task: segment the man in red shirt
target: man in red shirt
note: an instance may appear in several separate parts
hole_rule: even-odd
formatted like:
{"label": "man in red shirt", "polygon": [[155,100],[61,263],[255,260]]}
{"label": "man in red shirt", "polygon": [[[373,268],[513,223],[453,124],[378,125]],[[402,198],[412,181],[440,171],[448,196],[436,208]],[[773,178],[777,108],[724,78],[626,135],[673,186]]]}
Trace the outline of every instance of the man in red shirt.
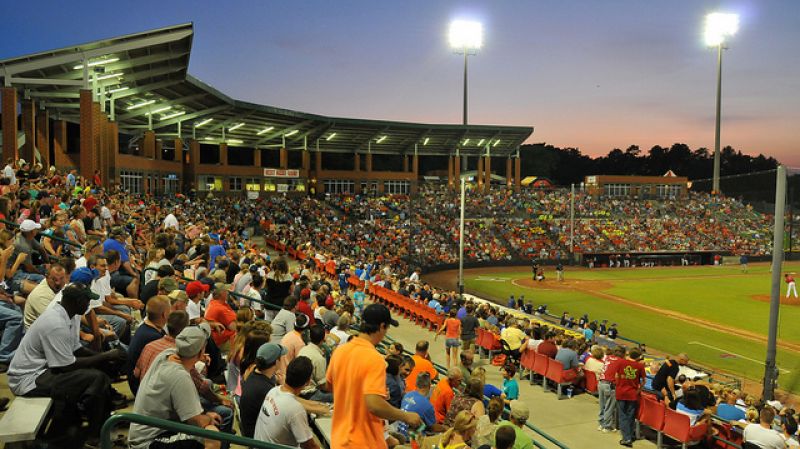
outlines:
{"label": "man in red shirt", "polygon": [[639,395],[644,383],[645,377],[644,365],[640,363],[641,353],[639,349],[635,348],[630,350],[628,358],[616,361],[609,368],[614,374],[616,386],[616,396],[619,418],[619,427],[622,435],[621,446],[632,447],[635,436],[634,431],[634,422],[636,414]]}
{"label": "man in red shirt", "polygon": [[221,324],[224,328],[220,331],[216,326],[212,332],[212,338],[217,345],[223,350],[224,345],[233,339],[236,333],[236,314],[227,302],[228,296],[228,285],[217,282],[212,294],[212,300],[210,301],[205,313],[205,318],[209,321]]}
{"label": "man in red shirt", "polygon": [[554,342],[555,334],[551,332],[546,333],[544,341],[540,343],[537,347],[537,352],[543,354],[547,356],[551,359],[554,359],[558,351],[558,349]]}
{"label": "man in red shirt", "polygon": [[619,428],[615,418],[616,398],[614,390],[615,386],[615,376],[610,367],[616,362],[622,359],[625,354],[625,347],[618,346],[610,350],[603,359],[603,374],[599,380],[598,386],[599,412],[599,430],[606,432]]}
{"label": "man in red shirt", "polygon": [[463,374],[459,367],[451,367],[448,371],[447,377],[439,382],[431,395],[431,402],[434,408],[437,423],[443,423],[455,395],[455,391],[460,389],[463,378]]}
{"label": "man in red shirt", "polygon": [[307,316],[309,320],[309,326],[312,326],[316,324],[316,321],[314,317],[314,313],[309,303],[311,293],[311,289],[305,288],[301,290],[300,299],[297,304],[297,312],[303,314]]}
{"label": "man in red shirt", "polygon": [[790,297],[790,293],[794,293],[793,294],[796,299],[798,295],[796,288],[795,280],[793,276],[789,273],[785,274],[785,281],[787,285],[787,289],[786,298]]}

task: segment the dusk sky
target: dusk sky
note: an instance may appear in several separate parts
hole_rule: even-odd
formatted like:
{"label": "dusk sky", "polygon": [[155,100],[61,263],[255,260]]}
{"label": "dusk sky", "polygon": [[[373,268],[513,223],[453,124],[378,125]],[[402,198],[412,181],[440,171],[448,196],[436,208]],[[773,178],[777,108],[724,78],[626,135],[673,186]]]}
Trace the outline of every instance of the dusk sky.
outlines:
{"label": "dusk sky", "polygon": [[484,24],[484,48],[469,60],[470,94],[469,123],[535,126],[530,142],[579,147],[585,154],[598,155],[636,143],[645,150],[656,144],[667,146],[677,142],[714,148],[716,52],[705,47],[702,37],[704,15],[715,10],[740,13],[740,27],[723,56],[723,110],[722,143],[751,154],[764,153],[794,167],[800,164],[800,0],[737,0],[714,2],[691,0],[649,1],[494,1],[490,2],[422,1],[143,1],[4,2],[5,25],[0,28],[0,59],[186,22],[194,22],[195,34],[189,72],[234,98],[332,116],[440,123],[461,123],[463,59],[447,48],[447,29],[452,18],[476,19]]}

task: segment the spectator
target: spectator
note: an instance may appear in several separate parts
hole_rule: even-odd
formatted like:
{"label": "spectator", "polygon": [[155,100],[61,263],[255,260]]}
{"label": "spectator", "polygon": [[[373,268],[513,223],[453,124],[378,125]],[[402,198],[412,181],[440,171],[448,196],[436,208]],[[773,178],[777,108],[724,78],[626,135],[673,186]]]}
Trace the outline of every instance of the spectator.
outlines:
{"label": "spectator", "polygon": [[528,419],[530,414],[528,406],[523,401],[517,400],[513,400],[510,404],[510,412],[508,421],[500,421],[495,435],[495,446],[497,446],[497,437],[502,427],[507,426],[512,427],[515,433],[513,449],[533,449],[533,442],[531,438],[523,429]]}
{"label": "spectator", "polygon": [[484,385],[480,378],[475,377],[467,380],[464,391],[457,393],[452,401],[445,417],[444,424],[447,428],[453,426],[457,415],[462,411],[467,411],[477,418],[484,415],[485,411],[482,399],[483,395]]}
{"label": "spectator", "polygon": [[458,354],[461,343],[459,339],[461,334],[461,321],[455,317],[457,313],[455,309],[451,309],[449,312],[449,317],[445,320],[436,334],[435,338],[444,333],[446,333],[446,342],[445,346],[447,357],[447,363],[446,363],[448,370],[451,366],[456,367],[459,365],[459,358]]}
{"label": "spectator", "polygon": [[138,361],[141,352],[148,343],[162,338],[165,334],[164,330],[170,311],[170,304],[168,298],[164,296],[154,296],[148,303],[146,307],[146,317],[141,325],[137,329],[128,348],[128,361],[126,373],[128,377],[128,382],[131,390],[136,396],[138,389],[139,381],[134,374],[134,370]]}
{"label": "spectator", "polygon": [[[142,380],[141,389],[136,395],[133,413],[162,419],[175,420],[209,430],[217,431],[222,418],[214,412],[203,412],[197,391],[190,373],[196,363],[203,359],[205,346],[208,336],[204,330],[198,327],[191,326],[184,329],[176,338],[176,350],[167,349],[155,359]],[[207,449],[220,448],[219,441],[206,440],[186,434],[169,432],[161,428],[132,423],[127,438],[132,449],[145,449],[155,446],[162,447],[203,447]]]}
{"label": "spectator", "polygon": [[[138,297],[139,283],[139,274],[136,270],[129,254],[127,240],[129,235],[125,229],[121,227],[113,227],[108,237],[103,243],[103,247],[112,275],[112,286],[118,292],[130,298],[134,298]],[[112,249],[119,257],[119,265],[115,256],[108,254]]]}
{"label": "spectator", "polygon": [[243,435],[249,438],[253,438],[258,415],[267,393],[277,385],[277,379],[275,375],[277,371],[277,361],[286,353],[286,349],[278,344],[270,343],[265,343],[258,348],[256,359],[250,370],[243,377],[242,391],[240,405],[241,420],[240,429]]}
{"label": "spectator", "polygon": [[[494,442],[498,423],[505,406],[504,401],[499,397],[495,397],[489,400],[486,413],[478,418],[476,433],[473,439],[473,446],[478,447],[491,446]],[[500,432],[506,434],[510,432],[512,446],[515,435],[514,430],[509,426],[504,426],[505,430]],[[499,436],[501,441],[504,436]]]}
{"label": "spectator", "polygon": [[383,358],[375,348],[385,337],[390,325],[397,326],[398,322],[391,318],[389,310],[381,304],[371,304],[365,308],[362,320],[361,333],[349,343],[340,347],[333,353],[325,381],[333,386],[334,397],[344,403],[334,408],[331,435],[331,449],[344,449],[349,447],[386,448],[383,420],[401,421],[413,428],[419,427],[422,421],[419,415],[394,408],[386,402],[387,393]]}
{"label": "spectator", "polygon": [[429,341],[422,340],[416,343],[415,353],[412,357],[414,363],[414,367],[406,379],[406,392],[414,391],[415,387],[415,380],[419,373],[427,372],[432,379],[436,379],[438,376],[438,372],[434,367],[431,361],[428,353],[429,347]]}
{"label": "spectator", "polygon": [[615,377],[615,390],[619,420],[619,426],[622,437],[620,444],[631,448],[635,437],[634,424],[639,396],[645,380],[645,372],[644,367],[639,361],[641,354],[637,347],[630,350],[628,359],[620,359],[610,367]]}
{"label": "spectator", "polygon": [[308,329],[309,323],[308,317],[302,314],[298,314],[295,322],[294,329],[286,334],[280,341],[281,346],[286,347],[287,353],[278,362],[278,378],[283,379],[286,373],[286,369],[290,362],[296,358],[301,350],[305,345],[302,334]]}
{"label": "spectator", "polygon": [[676,398],[675,381],[679,373],[680,367],[688,364],[689,359],[686,354],[682,353],[675,358],[664,361],[654,376],[651,387],[661,399],[666,398],[673,408]]}
{"label": "spectator", "polygon": [[465,317],[461,320],[461,334],[462,350],[465,352],[470,351],[475,343],[476,335],[476,331],[479,327],[479,320],[474,316],[475,308],[472,303],[468,303],[465,309],[466,313]]}
{"label": "spectator", "polygon": [[180,333],[189,325],[188,314],[184,311],[171,311],[168,317],[166,329],[169,333],[160,339],[148,343],[143,349],[141,353],[134,369],[134,375],[141,381],[146,374],[154,359],[164,351],[171,348],[175,348],[175,340]]}
{"label": "spectator", "polygon": [[456,367],[451,367],[448,371],[447,377],[439,382],[436,386],[431,396],[431,401],[433,405],[438,423],[444,423],[448,411],[455,396],[455,391],[459,389],[463,379],[461,371]]}
{"label": "spectator", "polygon": [[25,303],[24,316],[24,321],[25,329],[29,329],[33,322],[46,310],[48,305],[52,302],[56,295],[66,285],[67,275],[65,268],[57,264],[52,264],[48,270],[47,275],[30,293]]}
{"label": "spectator", "polygon": [[299,350],[298,356],[303,356],[307,358],[313,363],[314,369],[310,384],[302,393],[302,397],[307,398],[313,401],[319,401],[329,403],[333,403],[333,396],[329,385],[326,381],[327,360],[326,362],[325,351],[321,348],[325,338],[325,328],[318,324],[311,327],[309,333],[309,343]]}
{"label": "spectator", "polygon": [[598,430],[606,433],[618,428],[616,410],[617,410],[615,388],[616,377],[614,371],[610,368],[615,362],[625,357],[626,349],[621,346],[617,346],[606,355],[603,360],[603,375],[599,378],[598,389],[599,406],[598,423]]}
{"label": "spectator", "polygon": [[759,422],[748,424],[745,428],[743,434],[743,441],[746,443],[751,443],[763,449],[784,449],[786,446],[786,442],[781,434],[772,428],[773,422],[775,418],[775,412],[773,408],[769,406],[765,406],[759,413]]}
{"label": "spectator", "polygon": [[[419,415],[427,430],[434,433],[438,433],[445,430],[444,426],[437,423],[434,408],[429,399],[431,384],[430,374],[426,372],[420,372],[417,376],[415,385],[416,389],[404,395],[401,405],[403,411],[415,413]],[[408,437],[408,425],[401,421],[398,425],[398,430],[403,436]]]}
{"label": "spectator", "polygon": [[455,449],[459,448],[470,449],[469,443],[475,434],[477,426],[477,418],[468,411],[464,410],[455,416],[453,427],[443,433],[438,447],[450,449]]}
{"label": "spectator", "polygon": [[521,353],[521,349],[527,344],[527,337],[520,327],[520,322],[517,320],[513,320],[511,325],[505,328],[501,333],[501,340],[507,343],[511,354],[511,357],[517,360],[519,359]]}
{"label": "spectator", "polygon": [[290,296],[286,296],[283,302],[283,307],[272,320],[272,329],[271,342],[275,343],[279,343],[284,336],[294,328],[296,319],[296,314],[297,300]]}
{"label": "spectator", "polygon": [[227,302],[228,298],[228,286],[217,282],[212,293],[212,299],[209,303],[205,313],[205,320],[212,321],[220,324],[225,328],[222,330],[212,330],[211,336],[217,346],[224,352],[230,349],[230,343],[235,336],[237,327],[236,320],[236,314]]}
{"label": "spectator", "polygon": [[60,302],[44,311],[34,322],[23,338],[9,367],[8,380],[11,391],[17,396],[38,397],[51,397],[57,403],[53,408],[57,414],[53,421],[55,435],[66,435],[66,428],[71,425],[81,425],[74,420],[82,415],[87,418],[89,425],[86,431],[90,444],[96,444],[102,424],[110,414],[112,406],[120,405],[110,385],[110,377],[102,370],[125,360],[125,352],[117,349],[101,353],[95,353],[83,347],[79,341],[80,318],[88,309],[89,301],[94,298],[87,286],[79,284],[69,284],[64,290]]}
{"label": "spectator", "polygon": [[254,438],[266,442],[305,449],[318,449],[319,447],[314,439],[314,435],[309,425],[305,410],[302,405],[298,402],[297,397],[310,381],[313,371],[313,365],[309,359],[301,356],[291,361],[286,369],[286,379],[284,384],[269,391],[265,398],[256,422]]}
{"label": "spectator", "polygon": [[503,397],[506,401],[508,403],[519,398],[519,385],[515,377],[516,371],[516,367],[512,364],[507,364],[502,367],[503,385]]}

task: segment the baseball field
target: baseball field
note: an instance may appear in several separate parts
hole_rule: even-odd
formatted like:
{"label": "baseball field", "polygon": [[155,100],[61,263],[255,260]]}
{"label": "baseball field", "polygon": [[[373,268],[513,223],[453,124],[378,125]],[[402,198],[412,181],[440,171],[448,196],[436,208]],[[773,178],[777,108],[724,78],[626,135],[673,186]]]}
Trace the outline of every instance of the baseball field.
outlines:
{"label": "baseball field", "polygon": [[[650,350],[668,354],[687,352],[694,363],[756,382],[763,377],[768,329],[770,281],[769,265],[765,263],[750,264],[747,274],[738,265],[687,267],[590,269],[566,267],[564,282],[557,282],[552,268],[546,271],[547,279],[542,282],[532,282],[530,269],[525,267],[465,270],[465,282],[467,291],[505,305],[509,295],[523,295],[528,303],[547,304],[549,313],[559,316],[564,310],[577,317],[587,312],[591,320],[606,320],[617,323],[620,335],[646,344]],[[800,301],[784,298],[786,286],[782,281],[782,301],[779,324],[777,363],[780,370],[779,388],[796,394],[800,393]],[[782,272],[800,272],[800,262],[786,262]]]}

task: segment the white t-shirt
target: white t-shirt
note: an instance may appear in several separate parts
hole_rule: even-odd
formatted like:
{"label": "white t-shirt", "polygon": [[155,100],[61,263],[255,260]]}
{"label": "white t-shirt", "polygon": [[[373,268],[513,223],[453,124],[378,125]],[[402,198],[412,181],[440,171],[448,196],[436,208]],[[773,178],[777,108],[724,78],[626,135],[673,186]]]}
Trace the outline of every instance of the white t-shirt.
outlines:
{"label": "white t-shirt", "polygon": [[786,443],[782,435],[773,429],[769,429],[762,427],[760,424],[752,423],[746,426],[744,430],[744,441],[753,443],[759,446],[763,449],[785,449]]}
{"label": "white t-shirt", "polygon": [[197,302],[190,300],[187,304],[186,311],[190,320],[193,320],[202,317],[203,315],[202,309],[199,301]]}
{"label": "white t-shirt", "polygon": [[177,219],[174,214],[170,213],[165,218],[163,224],[165,229],[172,228],[179,230],[179,223]]}
{"label": "white t-shirt", "polygon": [[[249,297],[255,300],[263,300],[261,295],[256,289],[250,288],[244,295]],[[254,310],[263,310],[263,307],[261,303],[257,301],[247,301],[250,307]]]}
{"label": "white t-shirt", "polygon": [[275,387],[267,393],[259,413],[256,423],[254,435],[255,439],[271,443],[295,447],[313,438],[313,433],[308,423],[306,412],[293,393],[283,391],[281,387]]}
{"label": "white t-shirt", "polygon": [[83,256],[79,258],[75,261],[76,270],[78,268],[87,267],[87,260],[85,256]]}

